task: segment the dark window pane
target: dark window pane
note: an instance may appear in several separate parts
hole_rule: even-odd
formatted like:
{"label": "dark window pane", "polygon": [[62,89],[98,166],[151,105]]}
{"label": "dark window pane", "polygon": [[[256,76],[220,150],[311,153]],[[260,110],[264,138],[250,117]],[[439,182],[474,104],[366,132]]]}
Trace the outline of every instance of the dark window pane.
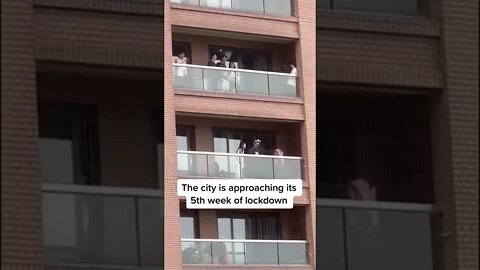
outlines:
{"label": "dark window pane", "polygon": [[280,225],[279,216],[275,213],[252,213],[230,212],[220,212],[217,219],[218,233],[218,237],[221,239],[252,239],[273,240],[277,240],[281,238],[280,231]]}
{"label": "dark window pane", "polygon": [[95,106],[74,104],[50,103],[41,102],[39,105],[39,125],[40,147],[41,177],[43,182],[65,183],[88,184],[99,184],[99,166],[98,143],[97,120],[97,112]]}
{"label": "dark window pane", "polygon": [[358,210],[348,209],[346,212],[346,225],[348,257],[349,270],[361,270],[365,269],[376,270],[401,270],[405,269],[418,270],[432,270],[432,258],[430,220],[428,213],[419,213],[387,211],[363,210]]}
{"label": "dark window pane", "polygon": [[140,262],[143,267],[163,267],[164,251],[163,253],[164,241],[164,234],[163,200],[152,198],[138,198],[138,204],[139,230],[141,258]]}
{"label": "dark window pane", "polygon": [[198,216],[197,211],[194,210],[182,209],[180,211],[181,238],[184,239],[191,239],[198,238],[198,233],[199,233],[197,229],[198,225]]}
{"label": "dark window pane", "polygon": [[116,197],[89,195],[80,195],[44,193],[43,200],[43,231],[46,259],[53,262],[99,264],[134,265],[138,264],[136,224],[134,199],[126,197]]}
{"label": "dark window pane", "polygon": [[330,9],[331,7],[331,1],[333,0],[316,0],[316,8],[318,9],[322,8],[325,9]]}
{"label": "dark window pane", "polygon": [[342,210],[343,209],[325,208],[317,206],[316,214],[317,218],[317,269],[342,270],[346,270],[345,261],[346,257],[344,253],[345,249],[344,242],[344,226]]}
{"label": "dark window pane", "polygon": [[178,125],[176,128],[177,148],[177,150],[186,151],[194,151],[195,149],[195,137],[194,128],[195,127],[191,126]]}
{"label": "dark window pane", "polygon": [[352,94],[346,92],[342,95],[325,93],[319,96],[318,107],[320,117],[317,126],[318,157],[317,159],[318,169],[317,197],[409,202],[429,203],[433,202],[433,182],[428,97],[419,95],[408,95],[396,94],[380,96],[372,93],[364,94]]}
{"label": "dark window pane", "polygon": [[73,184],[75,183],[74,170],[74,164],[73,145],[72,140],[68,139],[48,138],[40,138],[39,144],[40,152],[40,158],[41,178],[42,182]]}

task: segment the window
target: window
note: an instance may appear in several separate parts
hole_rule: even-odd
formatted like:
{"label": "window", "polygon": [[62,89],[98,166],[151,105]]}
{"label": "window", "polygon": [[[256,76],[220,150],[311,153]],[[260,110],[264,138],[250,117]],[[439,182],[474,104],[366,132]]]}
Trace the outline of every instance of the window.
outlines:
{"label": "window", "polygon": [[281,238],[279,216],[277,213],[270,213],[266,212],[258,213],[236,212],[220,212],[217,217],[218,229],[218,239],[254,239],[273,240],[277,240]]}
{"label": "window", "polygon": [[184,239],[192,239],[199,238],[198,223],[198,213],[196,210],[182,209],[180,211],[181,234],[181,238]]}
{"label": "window", "polygon": [[433,184],[428,97],[420,95],[404,95],[396,94],[386,95],[364,94],[321,94],[318,102],[317,143],[317,162],[318,170],[317,197],[334,198],[365,199],[387,201],[429,203],[433,202]]}
{"label": "window", "polygon": [[174,58],[175,57],[177,57],[181,52],[185,53],[185,56],[189,59],[188,64],[192,63],[192,59],[191,48],[189,43],[179,42],[173,42],[172,50]]}
{"label": "window", "polygon": [[[265,212],[259,213],[235,212],[219,212],[217,217],[218,235],[218,239],[252,239],[273,240],[277,240],[281,238],[279,216],[275,213],[269,213]],[[265,253],[266,250],[271,251],[271,244],[246,244],[237,242],[235,243],[227,243],[226,248],[228,259],[228,261],[234,264],[243,264],[246,260],[245,256],[247,256],[249,261],[256,262],[260,262],[265,255],[268,254],[267,257],[273,257],[277,254],[272,254]]]}
{"label": "window", "polygon": [[237,67],[241,69],[259,70],[263,71],[267,71],[271,70],[271,65],[270,56],[268,53],[259,51],[244,49],[234,48],[215,46],[209,46],[209,55],[216,53],[218,56],[223,55],[227,56],[227,61],[230,62],[232,61],[237,63]]}
{"label": "window", "polygon": [[362,1],[354,0],[317,0],[317,8],[323,8],[337,10],[345,10],[360,11],[380,13],[394,14],[415,16],[416,15],[424,15],[426,12],[426,8],[427,0],[360,0]]}
{"label": "window", "polygon": [[243,140],[247,145],[247,149],[253,147],[253,143],[255,139],[260,139],[262,146],[267,154],[273,154],[274,149],[276,146],[276,137],[272,132],[259,130],[238,129],[224,128],[213,128],[214,138],[214,151],[224,153],[235,153]]}
{"label": "window", "polygon": [[[253,146],[253,141],[260,138],[263,151],[262,155],[273,155],[273,151],[275,144],[275,136],[267,131],[253,130],[231,129],[214,128],[214,152],[221,153],[235,153],[243,141],[246,145],[246,150],[245,154],[249,152]],[[239,159],[235,157],[225,156],[218,155],[220,156],[214,156],[215,165],[214,170],[209,170],[215,175],[238,178],[242,175],[248,178],[256,178],[269,179],[273,178],[272,161],[271,159],[263,158],[243,158],[243,160],[245,167],[242,174],[241,172]]]}
{"label": "window", "polygon": [[[195,149],[194,131],[194,127],[190,126],[186,126],[178,125],[176,128],[177,151],[194,151]],[[196,163],[195,155],[184,153],[179,153],[177,156],[177,169],[179,173],[186,172],[190,172],[195,169],[194,167]]]}
{"label": "window", "polygon": [[376,269],[387,269],[392,270],[415,269],[430,270],[434,269],[432,257],[432,227],[429,213],[403,211],[335,208],[317,206],[316,211],[317,221],[317,269],[347,270]]}
{"label": "window", "polygon": [[192,126],[178,125],[177,124],[176,129],[177,150],[188,151],[195,151],[195,138],[194,127]]}
{"label": "window", "polygon": [[85,105],[69,104],[47,103],[39,103],[39,134],[41,173],[41,178],[43,182],[63,183],[74,184],[99,184],[99,165],[97,123],[97,114],[95,106]]}
{"label": "window", "polygon": [[156,172],[158,183],[159,189],[163,190],[164,184],[164,139],[163,112],[159,109],[154,109],[152,112],[153,117],[152,118],[153,123],[152,124],[154,128],[155,132],[155,145],[156,143],[155,151],[155,155],[154,159],[157,161]]}
{"label": "window", "polygon": [[191,210],[183,208],[184,209],[180,209],[180,230],[181,236],[182,262],[185,264],[199,264],[203,263],[204,259],[205,246],[203,242],[191,241],[185,241],[182,239],[195,239],[199,238],[199,229],[198,214],[197,210]]}

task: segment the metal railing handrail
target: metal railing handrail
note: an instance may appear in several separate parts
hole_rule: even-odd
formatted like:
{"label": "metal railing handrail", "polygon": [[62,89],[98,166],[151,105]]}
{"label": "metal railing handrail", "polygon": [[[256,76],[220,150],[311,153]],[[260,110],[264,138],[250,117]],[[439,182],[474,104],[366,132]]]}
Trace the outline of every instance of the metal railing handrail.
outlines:
{"label": "metal railing handrail", "polygon": [[130,187],[112,187],[106,186],[84,185],[66,184],[46,183],[42,183],[42,191],[50,193],[67,193],[74,194],[97,195],[119,196],[134,197],[142,197],[163,198],[163,191],[159,189],[138,188]]}
{"label": "metal railing handrail", "polygon": [[[265,0],[261,0],[263,5],[262,4],[262,9],[260,14],[272,16],[281,17],[293,17],[292,15],[293,13],[292,6],[290,6],[290,15],[288,16],[275,15],[267,13],[265,7]],[[206,6],[209,8],[219,9],[224,10],[228,10],[237,11],[250,14],[257,14],[254,12],[244,11],[240,9],[231,8],[219,7],[212,7]],[[189,3],[186,5],[199,6],[204,6],[202,5],[201,5],[200,0],[198,0],[197,3]],[[176,4],[185,5],[184,3],[180,3],[174,2],[171,4]],[[232,7],[233,5],[232,0],[230,0],[230,3]]]}
{"label": "metal railing handrail", "polygon": [[297,78],[298,76],[287,73],[274,72],[268,71],[248,70],[247,69],[227,68],[208,66],[189,64],[184,64],[172,63],[173,66],[198,68],[225,71],[241,72],[248,73],[254,73],[266,75],[284,76],[288,77]]}
{"label": "metal railing handrail", "polygon": [[259,158],[280,159],[302,160],[303,158],[302,157],[290,156],[285,156],[265,155],[258,155],[246,154],[226,153],[213,152],[199,151],[187,151],[179,150],[178,149],[177,154],[191,154],[200,155],[221,156],[230,156],[246,158]]}
{"label": "metal railing handrail", "polygon": [[366,200],[359,200],[337,199],[330,199],[318,198],[316,201],[316,205],[321,207],[342,208],[350,208],[370,210],[388,210],[395,211],[418,212],[435,212],[439,210],[432,204],[414,203],[395,202]]}
{"label": "metal railing handrail", "polygon": [[287,243],[294,244],[304,244],[309,243],[305,240],[267,240],[247,239],[197,239],[199,238],[191,239],[186,239],[182,238],[180,242],[219,242],[240,243],[270,243],[289,244]]}

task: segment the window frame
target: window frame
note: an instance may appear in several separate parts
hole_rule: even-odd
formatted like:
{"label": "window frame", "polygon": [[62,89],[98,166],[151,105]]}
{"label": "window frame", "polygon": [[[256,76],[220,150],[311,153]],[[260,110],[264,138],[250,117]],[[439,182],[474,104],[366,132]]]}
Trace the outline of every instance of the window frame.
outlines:
{"label": "window frame", "polygon": [[[51,135],[57,132],[58,124],[57,120],[50,118],[60,116],[63,124],[70,125],[68,128],[69,138],[72,142],[74,178],[73,184],[78,185],[101,185],[101,174],[99,140],[98,115],[98,109],[96,105],[64,102],[40,101],[38,104],[38,117],[39,121],[38,125],[39,129],[38,139],[41,140],[45,138],[61,138],[62,136]],[[47,181],[44,183],[51,183]]]}

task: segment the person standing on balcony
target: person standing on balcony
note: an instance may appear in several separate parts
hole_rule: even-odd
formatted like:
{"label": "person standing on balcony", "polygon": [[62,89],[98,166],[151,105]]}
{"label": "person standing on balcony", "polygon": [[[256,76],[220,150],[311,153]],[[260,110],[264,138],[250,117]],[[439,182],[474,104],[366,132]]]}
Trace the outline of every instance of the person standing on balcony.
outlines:
{"label": "person standing on balcony", "polygon": [[[287,178],[286,175],[286,171],[287,173],[284,163],[285,165],[285,160],[281,158],[275,158],[274,161],[274,172],[275,178]],[[274,155],[279,157],[284,155],[284,153],[280,148],[276,148],[274,151]]]}
{"label": "person standing on balcony", "polygon": [[[186,87],[186,83],[187,67],[183,66],[175,66],[174,71],[176,67],[176,73],[174,72],[176,76],[176,84],[180,87]],[[188,58],[186,57],[184,52],[180,52],[178,56],[179,57],[174,57],[174,63],[184,65],[188,63]]]}
{"label": "person standing on balcony", "polygon": [[[377,190],[375,186],[369,181],[365,179],[361,178],[357,178],[352,180],[348,186],[347,191],[348,197],[353,200],[361,200],[372,201],[376,200],[377,196]],[[369,225],[372,227],[367,227],[368,233],[372,233],[368,230],[374,227],[378,227],[379,223],[379,219],[378,212],[375,210],[366,211],[370,217],[370,221]],[[361,215],[352,215],[351,222],[354,226],[360,223]]]}
{"label": "person standing on balcony", "polygon": [[[232,70],[228,72],[227,84],[228,82],[227,89],[231,92],[235,92],[236,84],[235,82],[236,78],[236,72]],[[237,68],[235,62],[231,61],[229,63],[229,68],[231,69],[235,69]]]}
{"label": "person standing on balcony", "polygon": [[261,141],[260,139],[256,139],[255,138],[253,147],[250,148],[247,153],[249,154],[256,155],[264,155],[265,153],[263,147],[261,145]]}
{"label": "person standing on balcony", "polygon": [[[236,175],[237,179],[238,179],[242,178],[244,171],[245,162],[244,157],[240,156],[238,156],[238,160],[236,160],[236,167],[235,165],[236,171]],[[241,141],[237,150],[236,149],[236,154],[240,155],[244,155],[246,151],[246,143],[243,141]]]}
{"label": "person standing on balcony", "polygon": [[210,60],[209,60],[207,65],[210,66],[216,66],[218,61],[217,58],[217,54],[215,53],[214,52],[211,56]]}
{"label": "person standing on balcony", "polygon": [[[246,165],[245,171],[247,175],[247,178],[251,178],[256,179],[254,178],[262,179],[268,177],[265,174],[268,169],[263,166],[258,164],[262,164],[261,159],[260,160],[256,158],[248,157],[245,159],[248,161]],[[253,147],[252,147],[248,150],[247,154],[254,155],[263,155],[266,153],[261,145],[261,141],[260,139],[256,139],[255,138]]]}
{"label": "person standing on balcony", "polygon": [[[216,90],[227,91],[228,91],[228,80],[229,72],[225,70],[221,74],[221,78],[218,83],[218,89]],[[222,55],[220,62],[217,63],[216,66],[222,68],[227,68],[227,62],[226,64],[227,57],[224,55]]]}
{"label": "person standing on balcony", "polygon": [[220,62],[219,62],[215,65],[218,67],[227,68],[226,62],[227,58],[225,55],[222,55]]}
{"label": "person standing on balcony", "polygon": [[[204,90],[213,90],[214,87],[216,87],[214,78],[211,77],[213,76],[207,76],[207,78],[203,77],[205,88]],[[217,58],[217,53],[214,52],[211,56],[210,60],[208,61],[207,66],[215,67],[217,64],[217,62],[219,62]]]}
{"label": "person standing on balcony", "polygon": [[296,68],[294,64],[290,64],[290,70],[289,74],[293,76],[289,77],[287,84],[289,84],[291,86],[296,87],[297,68]]}

